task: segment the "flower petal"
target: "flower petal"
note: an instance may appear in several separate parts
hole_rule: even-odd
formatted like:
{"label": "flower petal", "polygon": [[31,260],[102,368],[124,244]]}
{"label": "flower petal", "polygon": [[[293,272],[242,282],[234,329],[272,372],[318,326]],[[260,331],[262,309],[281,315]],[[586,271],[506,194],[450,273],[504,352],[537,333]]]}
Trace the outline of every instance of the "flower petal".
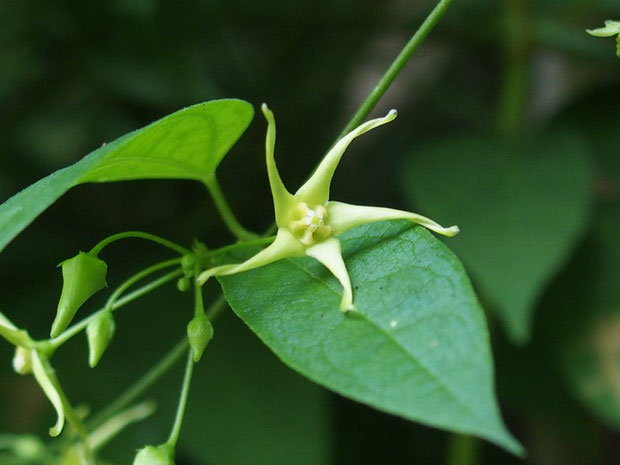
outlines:
{"label": "flower petal", "polygon": [[290,213],[294,208],[297,202],[295,200],[293,195],[287,190],[282,181],[277,168],[274,157],[276,130],[275,120],[273,114],[264,103],[261,108],[264,115],[268,123],[265,147],[266,149],[266,162],[271,191],[273,198],[276,221],[277,227],[285,227],[288,222],[288,217]]}
{"label": "flower petal", "polygon": [[598,37],[608,37],[612,36],[616,34],[620,34],[620,21],[607,20],[604,27],[592,30],[586,30],[588,34]]}
{"label": "flower petal", "polygon": [[406,219],[412,221],[440,234],[451,237],[455,235],[459,232],[458,226],[453,226],[445,228],[428,218],[414,213],[389,208],[362,206],[348,204],[339,202],[332,201],[327,203],[327,209],[333,234],[338,235],[358,225],[378,221],[394,219]]}
{"label": "flower petal", "polygon": [[299,257],[304,255],[305,246],[289,231],[285,229],[279,229],[274,242],[264,249],[241,264],[229,264],[216,267],[206,270],[199,276],[197,280],[199,284],[204,284],[211,276],[221,276],[234,274],[266,265],[287,257]]}
{"label": "flower petal", "polygon": [[64,426],[65,419],[64,404],[61,392],[59,388],[59,383],[52,368],[46,360],[41,358],[36,350],[32,350],[32,367],[34,376],[37,382],[54,407],[57,413],[57,423],[49,430],[49,434],[54,437],[59,435]]}
{"label": "flower petal", "polygon": [[318,243],[306,249],[306,255],[313,257],[319,261],[328,268],[331,272],[340,282],[343,287],[343,297],[340,305],[340,309],[345,312],[355,310],[353,302],[352,288],[350,278],[342,257],[341,247],[338,238],[331,238]]}
{"label": "flower petal", "polygon": [[328,201],[330,185],[335,171],[345,150],[355,138],[377,127],[387,123],[395,119],[397,115],[396,110],[391,110],[385,117],[371,120],[364,123],[340,139],[326,155],[310,178],[306,182],[296,193],[295,196],[298,200],[308,203],[308,205],[323,205]]}

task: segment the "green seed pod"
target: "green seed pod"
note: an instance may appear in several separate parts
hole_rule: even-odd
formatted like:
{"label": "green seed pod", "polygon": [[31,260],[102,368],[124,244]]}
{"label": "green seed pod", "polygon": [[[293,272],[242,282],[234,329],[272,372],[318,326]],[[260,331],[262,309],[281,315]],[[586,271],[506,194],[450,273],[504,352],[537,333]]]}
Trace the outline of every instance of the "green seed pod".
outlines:
{"label": "green seed pod", "polygon": [[174,465],[173,457],[173,451],[172,447],[166,444],[158,446],[147,446],[139,450],[134,458],[133,465]]}
{"label": "green seed pod", "polygon": [[181,278],[180,277],[178,281],[177,282],[177,289],[181,292],[187,292],[191,287],[191,283],[189,279],[185,277]]}
{"label": "green seed pod", "polygon": [[89,364],[91,368],[96,366],[105,351],[109,345],[115,333],[115,322],[111,311],[105,311],[95,319],[89,323],[86,330],[89,348]]}
{"label": "green seed pod", "polygon": [[51,337],[57,337],[70,323],[80,306],[94,294],[106,286],[106,281],[107,265],[101,260],[96,257],[83,252],[81,252],[76,256],[64,261],[58,266],[62,266],[63,283],[63,287],[57,310],[57,314],[52,326]]}
{"label": "green seed pod", "polygon": [[200,360],[205,349],[208,344],[213,337],[214,330],[210,321],[204,313],[200,313],[191,320],[187,327],[187,334],[194,362],[196,363]]}

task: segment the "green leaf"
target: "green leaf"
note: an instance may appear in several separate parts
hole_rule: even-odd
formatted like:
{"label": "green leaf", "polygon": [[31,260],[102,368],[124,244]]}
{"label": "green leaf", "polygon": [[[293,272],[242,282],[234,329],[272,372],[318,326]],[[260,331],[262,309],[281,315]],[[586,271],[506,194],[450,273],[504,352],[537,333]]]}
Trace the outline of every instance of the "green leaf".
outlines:
{"label": "green leaf", "polygon": [[355,304],[359,311],[344,314],[339,308],[343,288],[324,266],[312,258],[287,259],[259,269],[219,279],[229,303],[237,315],[287,364],[312,380],[341,394],[379,409],[436,427],[481,436],[518,454],[523,450],[506,430],[501,420],[495,400],[492,360],[484,317],[464,270],[456,257],[424,228],[405,222],[394,221],[371,224],[355,228],[341,236],[344,257],[355,289]]}
{"label": "green leaf", "polygon": [[239,100],[228,99],[202,103],[180,110],[136,131],[130,133],[92,152],[83,159],[40,180],[0,205],[0,251],[41,213],[70,188],[82,183],[158,178],[190,179],[203,181],[213,176],[220,161],[244,131],[253,117],[253,109],[249,103]]}
{"label": "green leaf", "polygon": [[[612,200],[609,204],[598,208],[594,229],[584,247],[584,256],[588,258],[575,272],[574,282],[567,284],[572,284],[577,294],[568,300],[574,308],[569,307],[570,317],[557,321],[555,329],[561,336],[561,343],[557,354],[570,387],[585,406],[609,425],[620,431],[620,288],[617,283],[620,272],[620,249],[617,242],[620,225],[620,206],[617,200]],[[566,302],[562,299],[563,309],[566,310]]]}
{"label": "green leaf", "polygon": [[580,137],[564,132],[511,142],[499,139],[479,137],[457,138],[434,142],[418,148],[406,167],[403,182],[408,196],[422,207],[420,213],[431,212],[434,220],[458,224],[462,233],[449,240],[449,245],[462,259],[479,286],[483,297],[496,312],[514,342],[524,343],[530,335],[532,311],[546,285],[569,256],[586,225],[590,206],[591,171],[588,148]]}

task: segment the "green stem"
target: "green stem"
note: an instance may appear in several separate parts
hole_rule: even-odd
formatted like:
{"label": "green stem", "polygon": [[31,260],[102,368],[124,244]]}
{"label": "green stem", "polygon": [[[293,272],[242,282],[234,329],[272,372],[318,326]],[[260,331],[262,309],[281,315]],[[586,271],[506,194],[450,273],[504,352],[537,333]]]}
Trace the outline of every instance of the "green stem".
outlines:
{"label": "green stem", "polygon": [[[86,328],[90,322],[97,318],[102,313],[106,311],[113,311],[133,301],[157,288],[182,275],[184,270],[179,269],[166,274],[141,287],[121,298],[115,297],[114,301],[110,303],[110,298],[105,306],[89,316],[69,327],[58,336],[48,341],[41,342],[42,346],[46,350],[54,351],[68,340]],[[137,281],[136,277],[140,274],[140,279],[149,274],[159,270],[167,266],[178,263],[181,259],[174,259],[152,266],[133,276],[123,283],[117,290],[121,288],[126,289]],[[121,293],[115,291],[113,295]],[[130,280],[131,284],[127,285]],[[146,273],[147,269],[150,273]]]}
{"label": "green stem", "polygon": [[233,251],[247,247],[263,245],[270,244],[274,240],[276,236],[270,235],[271,236],[262,237],[257,239],[249,240],[226,246],[219,248],[209,252],[209,256],[215,256]]}
{"label": "green stem", "polygon": [[446,453],[445,465],[474,465],[478,462],[479,448],[479,442],[476,437],[453,433],[450,435]]}
{"label": "green stem", "polygon": [[167,440],[166,444],[173,448],[175,448],[178,441],[186,408],[190,385],[194,367],[194,363],[191,350],[188,350],[188,352],[184,378],[177,410],[174,423],[168,440]]}
{"label": "green stem", "polygon": [[[204,302],[203,297],[202,286],[200,285],[194,279],[194,300],[195,304],[194,307],[194,311],[195,317],[204,313]],[[197,268],[195,276],[199,275],[199,269]]]}
{"label": "green stem", "polygon": [[[89,430],[95,429],[106,421],[119,411],[126,407],[134,401],[140,396],[160,378],[173,367],[175,363],[179,360],[188,348],[188,344],[187,337],[183,337],[166,355],[133,384],[121,395],[97,414],[93,416],[87,424]],[[207,312],[207,316],[212,322],[215,321],[226,307],[226,299],[221,294],[211,305]]]}
{"label": "green stem", "polygon": [[212,303],[209,309],[206,313],[209,320],[213,322],[217,319],[222,312],[227,306],[227,302],[223,294],[220,294],[216,300]]}
{"label": "green stem", "polygon": [[497,125],[499,133],[506,136],[514,136],[518,134],[523,124],[523,116],[525,108],[528,83],[529,39],[530,34],[528,21],[527,6],[525,0],[504,0],[505,6],[504,10],[506,35],[504,40],[505,58],[505,65],[499,99],[499,107],[497,121]]}
{"label": "green stem", "polygon": [[235,237],[240,240],[256,239],[257,235],[245,229],[238,221],[231,209],[220,187],[215,175],[214,175],[204,180],[204,183],[213,199],[216,206],[225,224]]}
{"label": "green stem", "polygon": [[419,46],[426,38],[454,0],[440,0],[396,58],[372,91],[365,100],[339,136],[338,140],[362,123],[388,89],[397,76],[404,67],[412,55]]}
{"label": "green stem", "polygon": [[107,309],[111,309],[122,294],[124,292],[135,283],[152,274],[163,269],[180,264],[182,259],[178,258],[161,262],[151,266],[135,274],[129,278],[119,286],[115,290],[110,296],[106,302],[105,307]]}
{"label": "green stem", "polygon": [[183,337],[161,360],[152,367],[120,396],[101,411],[90,419],[86,426],[91,430],[98,427],[110,418],[117,412],[126,407],[140,396],[162,376],[173,367],[186,351],[188,347],[187,337]]}
{"label": "green stem", "polygon": [[129,231],[120,233],[107,237],[92,248],[89,254],[96,256],[103,248],[112,243],[127,238],[138,238],[148,240],[173,250],[183,255],[191,253],[189,250],[173,242],[155,235],[138,231]]}

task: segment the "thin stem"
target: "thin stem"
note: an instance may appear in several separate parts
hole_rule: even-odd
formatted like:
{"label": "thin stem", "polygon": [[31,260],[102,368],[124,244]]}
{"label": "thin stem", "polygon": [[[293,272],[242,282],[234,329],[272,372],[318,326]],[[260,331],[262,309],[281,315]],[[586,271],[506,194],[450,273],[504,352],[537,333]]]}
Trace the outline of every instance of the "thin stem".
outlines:
{"label": "thin stem", "polygon": [[91,430],[98,427],[110,418],[117,412],[126,407],[139,397],[161,377],[174,366],[177,361],[183,356],[188,347],[187,337],[183,337],[161,360],[152,367],[123,393],[115,400],[97,414],[93,416],[87,424],[87,427]]}
{"label": "thin stem", "polygon": [[497,125],[499,133],[506,136],[515,136],[521,129],[523,122],[523,115],[525,107],[528,82],[529,38],[530,34],[528,20],[526,0],[504,0],[505,6],[504,11],[506,35],[504,39],[505,58],[506,62],[500,92]]}
{"label": "thin stem", "polygon": [[97,451],[117,435],[131,423],[138,422],[150,416],[155,410],[155,404],[151,401],[146,401],[117,414],[103,423],[89,435],[90,444],[93,451]]}
{"label": "thin stem", "polygon": [[107,309],[111,309],[122,294],[124,292],[131,286],[145,277],[163,269],[180,264],[181,262],[181,258],[177,258],[161,262],[144,269],[130,277],[119,286],[115,290],[110,296],[106,302],[105,307]]}
{"label": "thin stem", "polygon": [[173,250],[183,255],[191,253],[191,251],[173,242],[155,235],[138,231],[126,231],[128,232],[119,233],[106,238],[93,247],[89,253],[95,255],[96,255],[106,246],[116,241],[127,238],[139,238],[148,240]]}
{"label": "thin stem", "polygon": [[217,319],[222,312],[227,306],[227,302],[223,294],[220,294],[216,300],[212,303],[210,307],[206,313],[209,320],[213,322]]}
{"label": "thin stem", "polygon": [[450,435],[447,450],[445,461],[445,465],[474,465],[478,462],[479,448],[479,441],[476,437],[454,433]]}
{"label": "thin stem", "polygon": [[362,104],[337,139],[338,140],[362,123],[388,89],[397,76],[404,67],[412,55],[419,46],[426,38],[454,0],[440,0],[438,3],[399,54],[375,87]]}
{"label": "thin stem", "polygon": [[90,322],[97,318],[102,313],[106,311],[114,311],[119,308],[124,306],[144,295],[161,286],[182,275],[184,270],[179,269],[166,274],[152,281],[121,298],[114,301],[110,306],[106,305],[86,318],[68,328],[55,338],[48,341],[44,341],[41,343],[52,351],[54,351],[68,340],[86,328]]}
{"label": "thin stem", "polygon": [[[173,367],[175,363],[179,360],[188,348],[188,342],[187,337],[183,337],[167,354],[115,400],[98,413],[91,418],[87,424],[89,430],[95,429],[109,419],[116,413],[129,405],[139,397],[160,378]],[[221,294],[211,305],[206,313],[208,318],[213,322],[218,318],[221,313],[226,307],[226,299]]]}
{"label": "thin stem", "polygon": [[[200,285],[194,279],[194,298],[195,304],[194,309],[194,313],[196,316],[200,315],[204,313],[204,302],[203,297],[202,286]],[[199,274],[199,269],[197,269],[196,276]]]}
{"label": "thin stem", "polygon": [[209,256],[214,256],[226,253],[247,247],[255,246],[264,245],[271,243],[275,238],[275,236],[271,235],[269,236],[241,242],[234,244],[222,247],[209,252]]}
{"label": "thin stem", "polygon": [[204,183],[209,191],[220,214],[224,222],[228,228],[237,239],[242,240],[255,239],[257,235],[245,229],[239,222],[232,211],[220,187],[215,175],[205,179]]}
{"label": "thin stem", "polygon": [[194,367],[194,363],[191,350],[188,350],[187,360],[186,365],[183,383],[178,406],[174,422],[167,444],[172,447],[176,447],[180,433],[186,408],[190,385]]}

